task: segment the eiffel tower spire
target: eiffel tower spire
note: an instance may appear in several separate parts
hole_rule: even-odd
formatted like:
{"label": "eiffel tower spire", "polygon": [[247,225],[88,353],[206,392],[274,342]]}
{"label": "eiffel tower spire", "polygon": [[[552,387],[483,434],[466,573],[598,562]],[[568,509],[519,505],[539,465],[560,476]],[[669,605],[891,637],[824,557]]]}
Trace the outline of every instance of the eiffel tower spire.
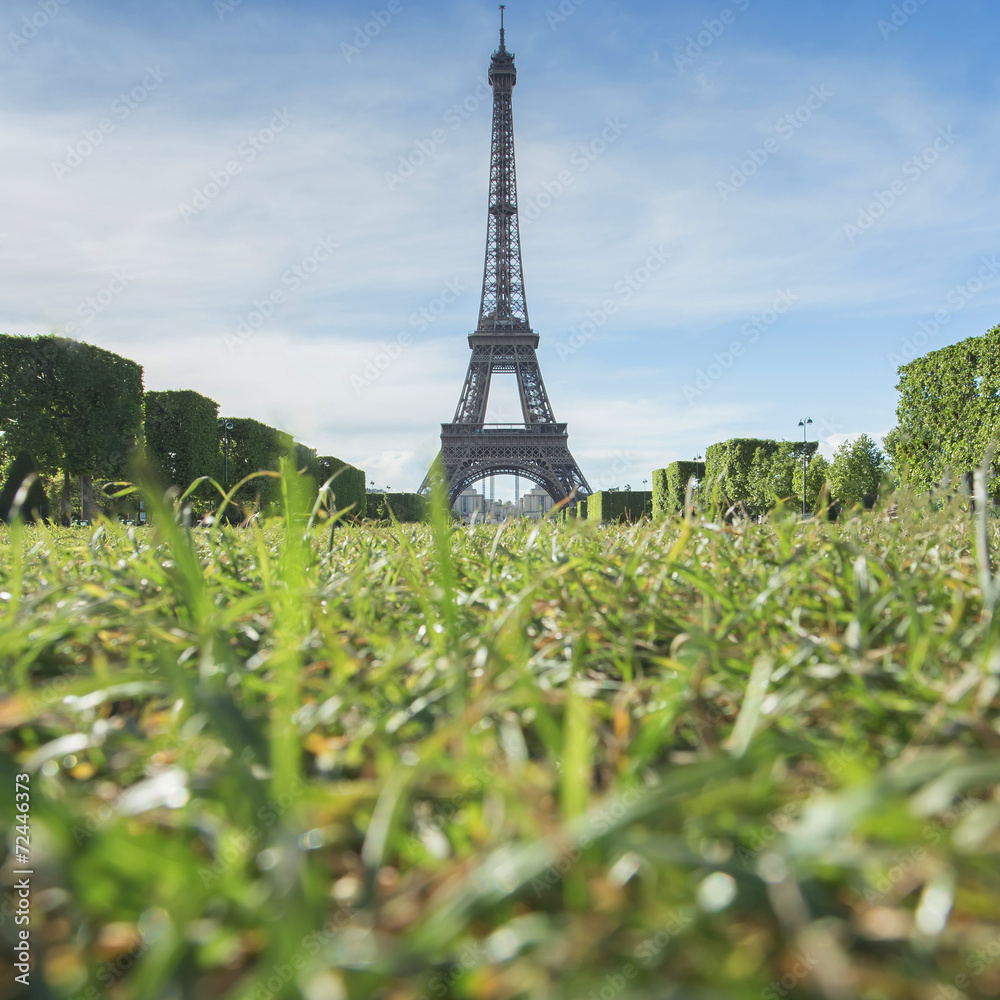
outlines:
{"label": "eiffel tower spire", "polygon": [[491,59],[489,81],[494,91],[489,207],[483,286],[477,332],[525,330],[530,329],[525,299],[518,223],[512,105],[512,91],[516,81],[515,57],[506,50],[501,6],[500,46]]}
{"label": "eiffel tower spire", "polygon": [[[506,49],[502,4],[499,48],[491,56],[489,79],[493,92],[493,108],[489,200],[483,285],[476,331],[468,335],[472,356],[452,424],[442,424],[442,453],[450,500],[478,481],[497,474],[521,475],[545,489],[558,502],[574,494],[585,495],[592,492],[568,449],[566,424],[556,423],[536,358],[539,337],[530,327],[525,296],[518,221],[513,126],[512,93],[517,77],[513,54]],[[516,375],[524,425],[492,425],[484,423],[490,386],[493,373],[512,373]]]}

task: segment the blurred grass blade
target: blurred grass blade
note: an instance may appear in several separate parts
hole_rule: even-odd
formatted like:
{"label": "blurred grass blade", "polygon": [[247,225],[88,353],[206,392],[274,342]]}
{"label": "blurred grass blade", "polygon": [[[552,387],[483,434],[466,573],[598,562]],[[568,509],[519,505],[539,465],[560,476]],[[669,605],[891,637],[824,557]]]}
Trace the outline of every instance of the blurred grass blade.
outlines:
{"label": "blurred grass blade", "polygon": [[769,655],[761,655],[754,663],[738,717],[727,746],[734,756],[738,758],[743,757],[749,746],[756,730],[774,666],[773,661]]}

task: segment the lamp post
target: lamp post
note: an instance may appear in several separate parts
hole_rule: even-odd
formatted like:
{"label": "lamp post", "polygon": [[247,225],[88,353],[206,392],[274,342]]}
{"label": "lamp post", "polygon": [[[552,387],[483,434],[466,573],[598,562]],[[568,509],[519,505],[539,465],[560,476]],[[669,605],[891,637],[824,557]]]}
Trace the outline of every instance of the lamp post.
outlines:
{"label": "lamp post", "polygon": [[223,432],[224,456],[224,486],[228,489],[228,459],[229,441],[228,432],[233,429],[233,422],[227,419],[220,418],[219,422],[220,428]]}
{"label": "lamp post", "polygon": [[807,461],[806,444],[807,426],[813,423],[812,418],[802,418],[797,425],[803,428],[803,451],[802,455],[803,469],[803,482],[802,515],[804,519],[806,517],[807,509],[806,481]]}

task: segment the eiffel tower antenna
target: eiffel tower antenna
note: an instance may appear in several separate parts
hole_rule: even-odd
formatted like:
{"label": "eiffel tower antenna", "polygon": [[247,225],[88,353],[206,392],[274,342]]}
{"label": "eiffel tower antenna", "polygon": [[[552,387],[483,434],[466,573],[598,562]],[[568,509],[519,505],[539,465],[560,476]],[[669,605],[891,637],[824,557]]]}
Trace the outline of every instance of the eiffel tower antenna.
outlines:
{"label": "eiffel tower antenna", "polygon": [[[441,425],[441,452],[451,505],[464,489],[486,477],[503,474],[521,476],[540,486],[557,502],[575,494],[585,496],[592,491],[569,451],[566,423],[557,423],[543,383],[536,353],[539,337],[530,327],[524,288],[518,218],[512,108],[512,93],[517,77],[513,54],[505,48],[504,8],[501,4],[500,46],[492,55],[488,77],[493,93],[490,179],[484,275],[477,328],[468,338],[472,356],[453,422]],[[515,373],[524,424],[485,424],[485,415],[493,373]],[[429,485],[426,477],[421,492]]]}

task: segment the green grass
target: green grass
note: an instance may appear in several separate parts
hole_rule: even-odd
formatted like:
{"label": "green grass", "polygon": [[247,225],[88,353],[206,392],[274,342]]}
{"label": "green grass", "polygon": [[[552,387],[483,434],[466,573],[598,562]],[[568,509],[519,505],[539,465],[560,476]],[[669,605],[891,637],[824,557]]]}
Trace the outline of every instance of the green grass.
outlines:
{"label": "green grass", "polygon": [[[285,478],[286,517],[260,526],[185,530],[164,514],[149,530],[104,523],[88,530],[13,527],[0,536],[0,659],[7,696],[0,704],[0,781],[32,772],[35,996],[138,998],[550,998],[856,996],[877,1000],[1000,995],[1000,733],[996,727],[1000,652],[997,623],[983,606],[968,514],[901,501],[898,521],[870,515],[839,526],[781,521],[742,528],[704,521],[600,527],[583,521],[463,528],[447,523],[374,528],[305,524],[294,476]],[[2,912],[2,963],[9,963],[15,930],[9,906]]]}

